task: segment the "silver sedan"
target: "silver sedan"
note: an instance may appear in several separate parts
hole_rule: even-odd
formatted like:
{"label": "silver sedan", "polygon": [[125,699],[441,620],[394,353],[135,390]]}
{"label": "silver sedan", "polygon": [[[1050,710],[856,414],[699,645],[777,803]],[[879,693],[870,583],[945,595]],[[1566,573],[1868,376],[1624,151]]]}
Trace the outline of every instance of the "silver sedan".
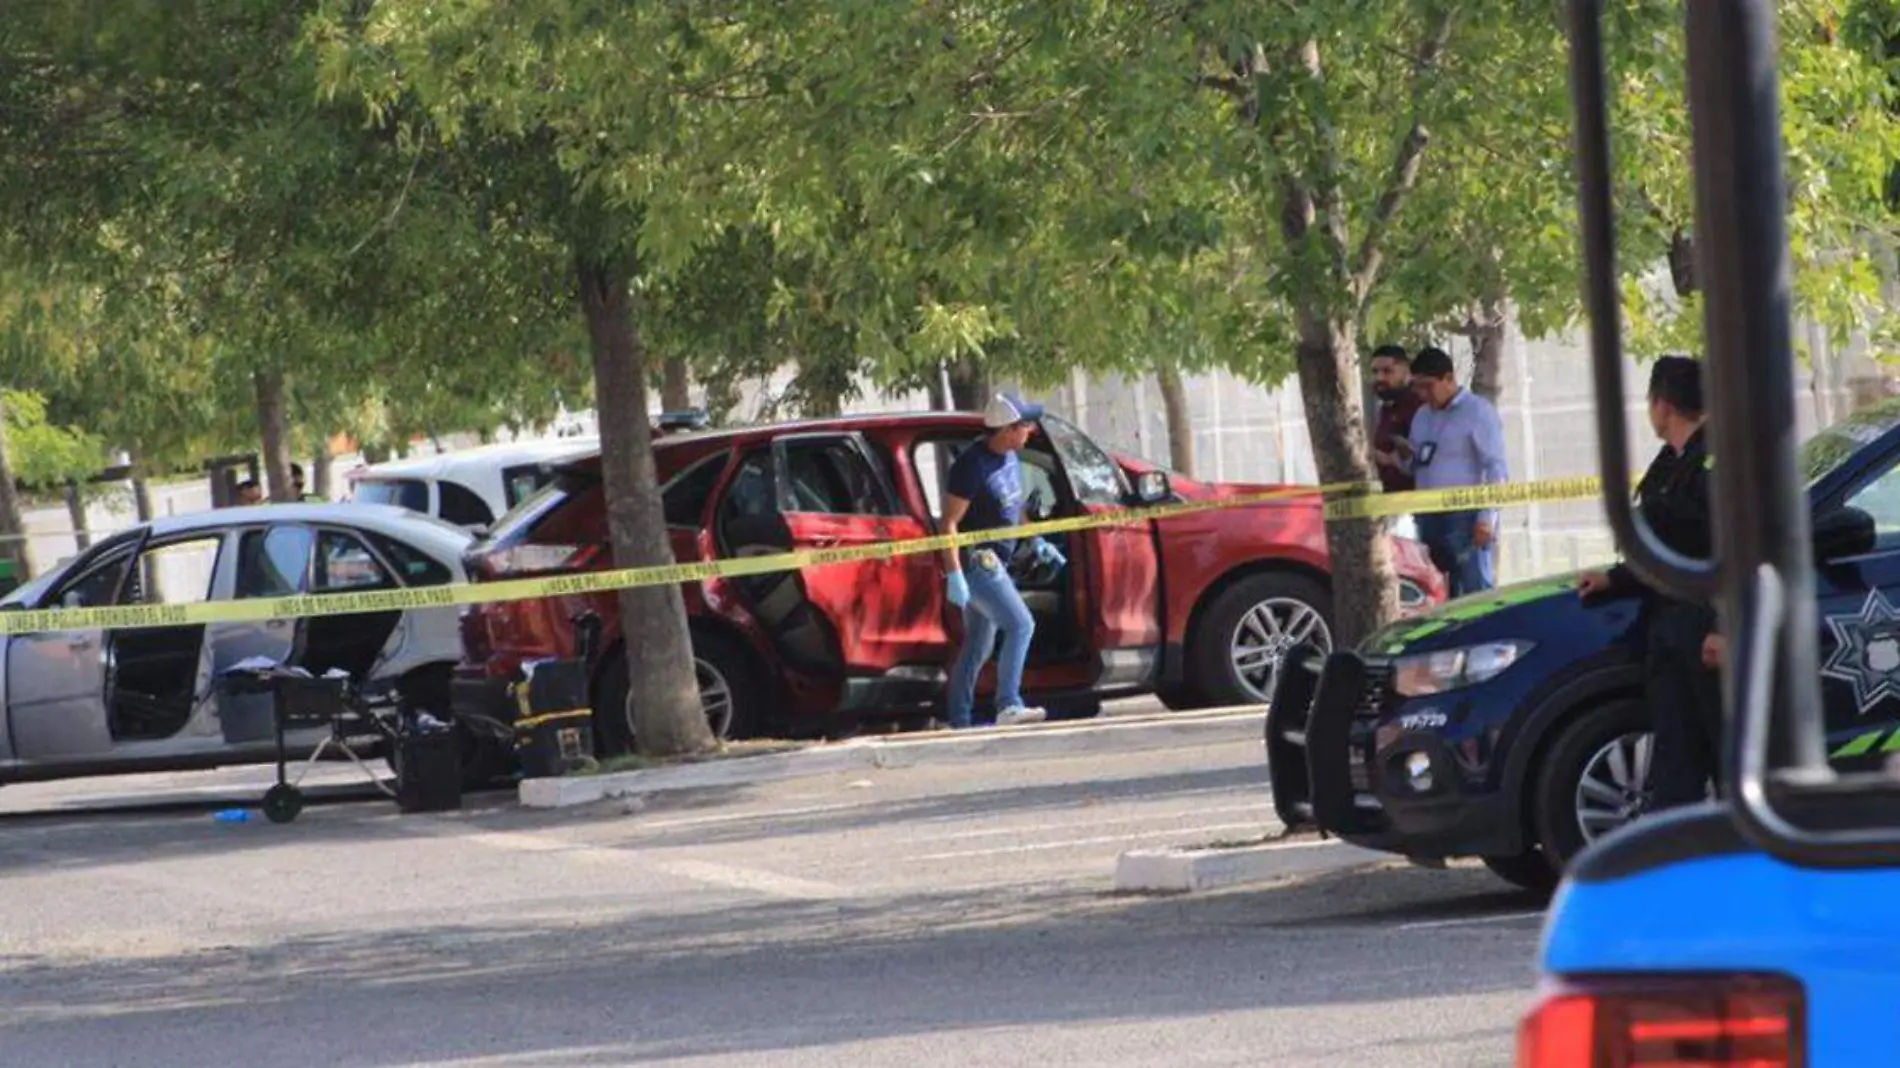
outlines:
{"label": "silver sedan", "polygon": [[[457,610],[444,608],[318,618],[120,630],[34,633],[5,637],[0,666],[0,782],[136,771],[187,769],[274,760],[274,716],[267,697],[222,694],[216,680],[238,662],[260,656],[301,666],[316,675],[340,668],[360,683],[402,683],[405,693],[431,702],[445,698],[448,673],[460,656]],[[156,522],[114,535],[0,603],[0,610],[152,604],[181,605],[210,601],[344,593],[464,582],[462,555],[472,536],[459,528],[397,508],[351,504],[294,504],[228,509]],[[287,739],[306,753],[324,732],[305,728]]]}

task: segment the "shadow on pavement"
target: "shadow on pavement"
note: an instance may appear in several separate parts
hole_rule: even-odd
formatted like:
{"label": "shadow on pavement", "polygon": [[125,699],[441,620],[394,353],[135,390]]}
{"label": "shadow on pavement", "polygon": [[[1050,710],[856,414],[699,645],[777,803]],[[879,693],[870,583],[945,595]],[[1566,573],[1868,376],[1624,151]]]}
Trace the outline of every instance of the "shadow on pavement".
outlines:
{"label": "shadow on pavement", "polygon": [[[673,844],[716,845],[872,830],[895,825],[919,826],[992,816],[1004,812],[1019,814],[1039,810],[1077,809],[1129,800],[1167,802],[1182,794],[1231,789],[1239,793],[1253,791],[1264,804],[1268,799],[1264,769],[1241,766],[1083,781],[961,790],[946,788],[918,797],[863,795],[863,804],[826,811],[779,813],[766,808],[752,813],[734,812],[730,821],[646,830],[641,822],[727,807],[753,793],[750,787],[673,792],[627,821],[627,830],[647,844]],[[541,823],[569,822],[575,817],[559,813],[533,813],[520,818]]]}
{"label": "shadow on pavement", "polygon": [[[0,961],[0,1044],[20,1063],[71,1063],[73,1050],[85,1049],[91,1062],[196,1065],[213,1049],[219,1062],[363,1067],[470,1062],[572,1067],[815,1049],[846,1042],[1029,1027],[1195,1020],[1227,1013],[1343,1006],[1371,1021],[1413,1020],[1456,1042],[1503,1042],[1511,1021],[1481,1014],[1482,1026],[1435,1020],[1427,1000],[1527,990],[1530,966],[1499,968],[1496,944],[1459,937],[1397,947],[1388,931],[1237,929],[1221,915],[1280,911],[1255,894],[1229,894],[1216,901],[915,895],[861,904],[790,902],[679,911],[576,924],[473,926],[451,922],[406,930],[328,934],[254,948],[99,961]],[[1391,1026],[1351,1035],[1373,1064]],[[1338,1030],[1310,1040],[1338,1046]],[[337,1043],[339,1027],[364,1040]],[[1212,904],[1212,923],[1196,912]]]}

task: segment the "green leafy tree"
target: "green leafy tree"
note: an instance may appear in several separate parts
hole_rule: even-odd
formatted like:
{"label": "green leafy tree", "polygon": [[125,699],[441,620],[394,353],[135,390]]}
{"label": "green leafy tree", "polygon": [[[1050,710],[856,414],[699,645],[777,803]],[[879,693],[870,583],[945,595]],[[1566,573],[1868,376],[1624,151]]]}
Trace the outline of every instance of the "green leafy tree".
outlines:
{"label": "green leafy tree", "polygon": [[[673,558],[660,510],[647,414],[650,378],[659,370],[640,295],[687,270],[699,251],[729,230],[767,220],[782,239],[815,225],[805,206],[822,187],[823,167],[796,141],[840,92],[800,68],[802,57],[821,56],[838,41],[826,12],[743,3],[718,12],[577,0],[451,9],[410,0],[326,4],[308,28],[332,91],[360,93],[378,114],[401,116],[438,151],[482,162],[496,182],[495,212],[565,248],[572,268],[569,291],[589,334],[612,548],[622,566],[664,564]],[[683,602],[677,586],[627,590],[620,597],[634,734],[643,752],[694,753],[714,744],[699,706]]]}

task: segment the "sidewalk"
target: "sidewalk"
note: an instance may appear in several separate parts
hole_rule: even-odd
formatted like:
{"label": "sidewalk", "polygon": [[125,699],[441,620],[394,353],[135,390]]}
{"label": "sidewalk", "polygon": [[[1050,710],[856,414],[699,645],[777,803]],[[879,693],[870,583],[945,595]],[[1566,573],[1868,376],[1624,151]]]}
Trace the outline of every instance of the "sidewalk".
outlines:
{"label": "sidewalk", "polygon": [[793,750],[602,774],[524,780],[519,787],[519,803],[528,808],[565,808],[633,795],[666,791],[728,787],[847,772],[1130,752],[1228,743],[1262,738],[1264,710],[1257,705],[1186,713],[1163,713],[950,732],[855,739],[840,743],[821,743]]}

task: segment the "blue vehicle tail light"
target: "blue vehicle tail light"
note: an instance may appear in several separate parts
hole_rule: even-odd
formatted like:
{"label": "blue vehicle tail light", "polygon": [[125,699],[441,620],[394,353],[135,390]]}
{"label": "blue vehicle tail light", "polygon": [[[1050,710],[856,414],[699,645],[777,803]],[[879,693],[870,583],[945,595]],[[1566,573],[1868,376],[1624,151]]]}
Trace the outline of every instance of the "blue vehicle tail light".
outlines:
{"label": "blue vehicle tail light", "polygon": [[1804,1064],[1804,1007],[1801,986],[1779,976],[1690,975],[1664,978],[1595,977],[1568,982],[1552,991],[1525,1018],[1519,1030],[1517,1068],[1794,1068]]}

